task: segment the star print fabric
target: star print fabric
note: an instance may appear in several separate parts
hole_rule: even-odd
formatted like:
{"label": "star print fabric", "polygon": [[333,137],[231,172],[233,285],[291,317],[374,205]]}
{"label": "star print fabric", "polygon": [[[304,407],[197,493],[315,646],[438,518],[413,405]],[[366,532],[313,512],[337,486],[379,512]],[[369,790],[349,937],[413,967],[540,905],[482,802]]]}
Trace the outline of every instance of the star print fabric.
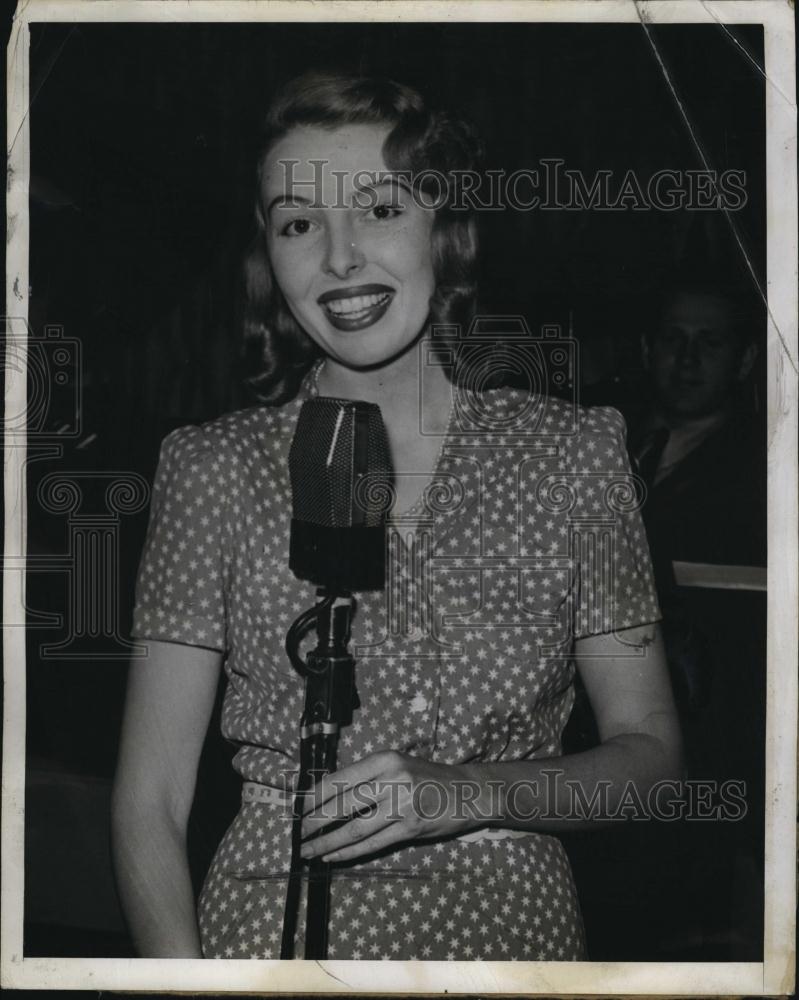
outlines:
{"label": "star print fabric", "polygon": [[[623,419],[611,408],[580,409],[555,399],[540,399],[531,410],[521,392],[505,389],[482,393],[478,399],[456,396],[434,476],[420,478],[420,501],[389,521],[386,591],[358,594],[352,641],[361,706],[339,740],[340,768],[380,749],[395,749],[446,764],[557,757],[574,698],[573,639],[659,620],[649,556],[625,452]],[[222,714],[222,733],[239,747],[233,766],[243,779],[290,791],[296,776],[303,688],[282,647],[291,622],[316,601],[314,588],[294,578],[287,566],[291,511],[288,453],[301,405],[312,392],[309,379],[296,400],[280,408],[257,407],[174,432],[164,440],[137,587],[134,636],[216,649],[224,654],[227,685]],[[566,854],[556,838],[535,834],[522,837],[419,843],[334,869],[329,948],[330,958],[566,960],[586,957],[579,908]],[[290,817],[285,807],[246,802],[215,854],[198,906],[205,957],[277,958],[290,850]]]}

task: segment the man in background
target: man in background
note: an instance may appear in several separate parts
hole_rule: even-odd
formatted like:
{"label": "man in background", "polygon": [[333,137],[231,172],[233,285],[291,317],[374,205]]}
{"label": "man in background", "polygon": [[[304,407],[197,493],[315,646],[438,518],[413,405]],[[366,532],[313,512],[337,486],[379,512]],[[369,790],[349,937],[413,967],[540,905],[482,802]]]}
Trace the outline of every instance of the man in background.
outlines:
{"label": "man in background", "polygon": [[[681,821],[636,823],[568,842],[594,958],[633,961],[762,961],[762,883],[765,717],[766,434],[762,400],[756,381],[762,315],[732,287],[693,281],[670,285],[657,299],[641,338],[643,373],[633,380],[622,372],[590,387],[586,403],[617,405],[628,420],[628,447],[647,492],[642,509],[654,565],[663,618],[662,627],[685,744],[687,777],[699,790],[690,818]],[[575,750],[591,744],[595,736],[579,696],[571,724]],[[725,782],[741,782],[745,807],[725,820]]]}
{"label": "man in background", "polygon": [[678,835],[685,866],[695,873],[696,899],[672,899],[670,909],[691,912],[681,935],[670,934],[673,947],[715,952],[719,959],[755,960],[762,937],[762,862],[765,720],[766,439],[763,406],[753,377],[763,320],[757,308],[736,289],[721,284],[685,282],[664,290],[651,324],[642,337],[642,359],[648,379],[648,401],[636,419],[630,416],[630,448],[648,490],[642,511],[654,562],[668,658],[684,734],[688,777],[712,788],[708,801],[723,808],[725,782],[742,782],[747,815],[719,822],[697,817],[685,821]]}
{"label": "man in background", "polygon": [[[736,293],[720,285],[675,285],[663,295],[653,323],[642,339],[643,362],[649,379],[649,405],[637,420],[630,420],[630,446],[648,490],[644,514],[655,558],[726,565],[765,566],[765,431],[745,390],[757,356],[758,316]],[[660,564],[659,571],[668,578],[668,565]]]}

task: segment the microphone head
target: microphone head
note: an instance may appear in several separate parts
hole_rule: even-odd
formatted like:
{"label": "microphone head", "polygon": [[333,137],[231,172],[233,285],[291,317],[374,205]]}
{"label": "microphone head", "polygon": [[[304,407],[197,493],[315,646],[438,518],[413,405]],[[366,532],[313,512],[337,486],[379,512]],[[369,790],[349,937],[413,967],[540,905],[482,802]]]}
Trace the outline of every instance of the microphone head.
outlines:
{"label": "microphone head", "polygon": [[308,580],[333,592],[383,589],[385,574],[385,520],[393,500],[392,477],[388,440],[379,407],[370,403],[316,396],[303,404],[289,455],[289,467],[292,491],[292,516],[290,550],[290,568],[298,578]]}

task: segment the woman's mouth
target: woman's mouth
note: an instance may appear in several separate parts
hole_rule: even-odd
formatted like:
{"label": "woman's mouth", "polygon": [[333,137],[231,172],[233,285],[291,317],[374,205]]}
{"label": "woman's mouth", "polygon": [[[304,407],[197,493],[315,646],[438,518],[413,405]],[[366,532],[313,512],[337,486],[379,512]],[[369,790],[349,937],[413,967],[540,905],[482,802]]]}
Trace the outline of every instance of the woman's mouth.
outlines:
{"label": "woman's mouth", "polygon": [[358,294],[327,293],[318,300],[332,326],[343,331],[351,331],[365,328],[375,323],[385,314],[395,294],[392,289],[382,288],[378,291],[369,291],[363,290]]}

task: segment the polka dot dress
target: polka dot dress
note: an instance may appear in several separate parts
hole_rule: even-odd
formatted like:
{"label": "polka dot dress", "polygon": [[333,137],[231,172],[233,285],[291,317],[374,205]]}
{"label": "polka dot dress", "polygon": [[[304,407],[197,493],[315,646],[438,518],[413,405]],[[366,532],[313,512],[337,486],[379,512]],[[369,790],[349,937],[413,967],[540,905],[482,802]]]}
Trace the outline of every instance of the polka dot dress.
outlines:
{"label": "polka dot dress", "polygon": [[[659,616],[645,537],[626,457],[622,416],[610,408],[585,409],[503,388],[475,395],[454,389],[450,423],[433,477],[420,482],[420,502],[390,522],[386,591],[358,594],[352,641],[360,703],[351,726],[342,730],[338,758],[342,767],[378,750],[395,749],[445,764],[557,757],[573,701],[573,639],[655,621]],[[291,497],[287,458],[301,405],[313,391],[310,377],[295,400],[280,408],[257,407],[174,432],[165,439],[153,491],[150,522],[139,574],[133,635],[223,651],[227,681],[222,717],[223,735],[240,747],[233,764],[243,779],[290,791],[296,776],[303,685],[282,648],[293,619],[316,602],[314,588],[295,579],[288,568]],[[568,860],[557,838],[536,834],[513,838],[452,839],[420,843],[333,869],[328,955],[335,959],[579,960],[585,958],[581,918]],[[290,814],[285,806],[246,802],[218,848],[198,903],[203,952],[209,958],[276,958],[279,954],[290,847]],[[302,911],[295,954],[302,955]]]}

